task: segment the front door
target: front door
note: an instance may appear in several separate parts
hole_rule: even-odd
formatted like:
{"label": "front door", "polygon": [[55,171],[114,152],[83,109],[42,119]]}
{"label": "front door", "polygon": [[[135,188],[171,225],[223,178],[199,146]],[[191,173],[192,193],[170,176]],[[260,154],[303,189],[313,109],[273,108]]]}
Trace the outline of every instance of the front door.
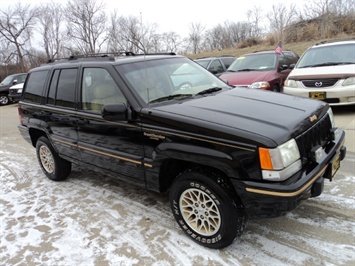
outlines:
{"label": "front door", "polygon": [[79,141],[78,146],[81,152],[81,156],[83,161],[103,170],[108,170],[119,178],[144,186],[145,184],[143,159],[144,155],[143,150],[141,128],[139,124],[131,121],[126,121],[112,122],[104,120],[101,115],[101,110],[104,105],[108,104],[123,103],[129,105],[121,90],[112,77],[109,71],[111,69],[92,67],[87,67],[82,69],[81,102],[81,107],[78,111],[77,115],[78,133]]}

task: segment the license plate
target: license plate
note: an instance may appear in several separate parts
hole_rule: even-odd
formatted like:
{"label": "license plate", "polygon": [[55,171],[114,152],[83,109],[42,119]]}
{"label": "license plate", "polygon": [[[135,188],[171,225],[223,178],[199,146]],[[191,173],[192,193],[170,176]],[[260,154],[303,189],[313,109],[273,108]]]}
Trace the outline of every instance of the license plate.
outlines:
{"label": "license plate", "polygon": [[320,100],[325,100],[326,98],[326,92],[310,92],[309,94],[309,98]]}
{"label": "license plate", "polygon": [[340,154],[337,154],[331,163],[331,176],[333,177],[340,167]]}

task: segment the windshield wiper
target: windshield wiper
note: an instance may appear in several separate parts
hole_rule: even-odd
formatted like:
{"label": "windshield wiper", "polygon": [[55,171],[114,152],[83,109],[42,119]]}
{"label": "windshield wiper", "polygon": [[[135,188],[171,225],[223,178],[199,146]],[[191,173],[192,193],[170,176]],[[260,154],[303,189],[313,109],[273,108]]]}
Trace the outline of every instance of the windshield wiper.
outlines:
{"label": "windshield wiper", "polygon": [[165,101],[180,99],[184,99],[187,98],[192,97],[192,94],[172,94],[174,95],[170,95],[158,98],[151,101],[148,103],[153,103]]}
{"label": "windshield wiper", "polygon": [[207,89],[200,92],[195,95],[200,95],[207,94],[222,90],[222,88],[218,87],[214,87]]}
{"label": "windshield wiper", "polygon": [[243,72],[246,71],[244,72],[250,71],[254,71],[257,69],[244,68],[246,69],[241,69],[236,71],[239,72]]}
{"label": "windshield wiper", "polygon": [[327,62],[325,63],[316,64],[312,65],[308,65],[300,67],[301,68],[317,67],[328,66],[332,66],[336,65],[345,64],[341,62]]}

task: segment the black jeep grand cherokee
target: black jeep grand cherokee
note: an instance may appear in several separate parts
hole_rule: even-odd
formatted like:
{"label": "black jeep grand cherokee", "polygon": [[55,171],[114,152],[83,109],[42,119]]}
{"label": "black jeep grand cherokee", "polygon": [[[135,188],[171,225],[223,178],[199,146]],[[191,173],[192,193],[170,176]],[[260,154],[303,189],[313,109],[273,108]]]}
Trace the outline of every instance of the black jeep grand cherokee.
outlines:
{"label": "black jeep grand cherokee", "polygon": [[121,56],[87,57],[73,57],[53,62],[31,70],[25,84],[19,107],[20,122],[19,129],[23,137],[35,147],[40,165],[47,177],[56,181],[64,179],[70,174],[72,163],[85,165],[95,170],[158,192],[170,191],[171,208],[177,222],[184,232],[196,242],[210,248],[224,248],[242,233],[248,218],[276,217],[293,210],[302,200],[320,195],[323,189],[324,179],[332,179],[346,153],[343,130],[334,126],[332,111],[326,103],[272,92],[240,88],[234,89],[194,62],[184,57],[172,54],[140,55],[127,53]]}

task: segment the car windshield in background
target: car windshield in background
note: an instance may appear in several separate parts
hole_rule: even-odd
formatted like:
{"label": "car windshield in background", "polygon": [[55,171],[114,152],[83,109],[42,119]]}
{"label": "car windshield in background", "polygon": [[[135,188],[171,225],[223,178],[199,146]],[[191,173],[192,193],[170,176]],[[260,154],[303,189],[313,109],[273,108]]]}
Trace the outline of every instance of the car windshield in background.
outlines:
{"label": "car windshield in background", "polygon": [[237,58],[230,66],[227,71],[229,72],[250,71],[259,71],[268,70],[276,68],[277,59],[277,55],[273,53],[263,54],[258,53],[260,54],[242,56]]}
{"label": "car windshield in background", "polygon": [[[194,95],[211,88],[226,88],[228,85],[212,74],[192,61],[185,58],[178,58],[166,59],[160,60],[148,60],[144,62],[140,62],[129,64],[119,65],[115,67],[129,85],[135,90],[145,103],[160,102],[158,99],[162,99],[161,101],[167,101],[188,98],[189,95]],[[174,97],[174,95],[179,95],[179,97]]]}
{"label": "car windshield in background", "polygon": [[345,44],[343,45],[331,45],[323,47],[315,47],[308,50],[306,52],[297,64],[296,68],[316,67],[321,66],[326,66],[344,64],[355,64],[355,49],[354,44]]}
{"label": "car windshield in background", "polygon": [[14,76],[7,76],[1,83],[0,85],[10,85],[12,81],[13,77]]}

